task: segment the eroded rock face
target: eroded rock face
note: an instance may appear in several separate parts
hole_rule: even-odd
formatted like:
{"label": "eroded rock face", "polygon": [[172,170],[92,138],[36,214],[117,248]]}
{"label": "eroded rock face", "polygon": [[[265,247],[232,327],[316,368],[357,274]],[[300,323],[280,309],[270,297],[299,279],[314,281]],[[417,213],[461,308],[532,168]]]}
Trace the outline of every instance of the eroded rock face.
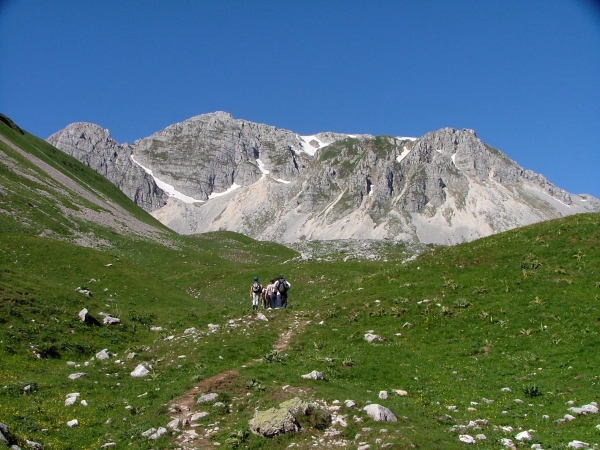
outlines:
{"label": "eroded rock face", "polygon": [[[474,239],[519,226],[575,213],[600,210],[600,201],[590,196],[572,195],[548,182],[544,177],[522,168],[501,152],[481,142],[473,130],[446,128],[429,133],[418,139],[329,133],[306,137],[270,126],[232,118],[227,112],[199,115],[130,144],[117,144],[104,129],[92,124],[73,124],[50,137],[48,141],[106,176],[138,204],[175,231],[188,234],[224,229],[240,232],[258,239],[292,242],[301,240],[360,239],[414,240],[425,243],[451,244]],[[170,198],[156,183],[164,187],[170,185],[174,189]],[[152,176],[141,167],[152,170]]]}
{"label": "eroded rock face", "polygon": [[74,123],[49,137],[47,141],[54,146],[77,159],[105,177],[114,184],[138,205],[147,211],[152,211],[165,205],[168,195],[157,186],[152,176],[148,174],[138,165],[132,161],[131,156],[133,149],[129,144],[120,145],[111,137],[109,131],[94,124],[86,123]]}

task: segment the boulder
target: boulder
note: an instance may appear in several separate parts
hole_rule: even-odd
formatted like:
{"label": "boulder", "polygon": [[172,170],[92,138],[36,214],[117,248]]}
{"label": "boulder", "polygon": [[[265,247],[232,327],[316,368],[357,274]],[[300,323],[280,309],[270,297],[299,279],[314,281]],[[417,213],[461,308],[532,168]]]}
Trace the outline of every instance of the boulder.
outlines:
{"label": "boulder", "polygon": [[252,433],[266,437],[271,437],[293,431],[297,431],[299,427],[294,416],[290,412],[289,410],[277,408],[270,408],[268,410],[256,413],[253,419],[250,420],[249,427]]}
{"label": "boulder", "polygon": [[467,444],[476,444],[476,441],[472,436],[468,435],[460,435],[459,438],[460,441]]}
{"label": "boulder", "polygon": [[196,404],[198,404],[210,402],[217,399],[218,398],[218,394],[214,393],[207,393],[209,394],[204,394],[197,399]]}
{"label": "boulder", "polygon": [[266,437],[272,437],[276,435],[299,430],[300,426],[296,419],[300,415],[320,415],[322,420],[322,425],[331,425],[331,417],[330,413],[321,408],[317,404],[306,402],[296,397],[281,403],[278,408],[274,408],[264,411],[257,411],[253,419],[249,422],[249,426],[252,433]]}
{"label": "boulder", "polygon": [[315,370],[307,374],[301,376],[302,378],[307,379],[322,380],[326,380],[326,379],[323,373]]}
{"label": "boulder", "polygon": [[68,379],[73,380],[83,377],[85,377],[88,375],[85,373],[73,373],[68,376]]}
{"label": "boulder", "polygon": [[81,322],[86,322],[88,315],[88,310],[85,308],[84,308],[78,313],[79,319],[80,317]]}
{"label": "boulder", "polygon": [[121,320],[118,318],[113,317],[106,313],[100,312],[99,315],[103,316],[103,323],[109,325],[116,325],[121,323]]}
{"label": "boulder", "polygon": [[149,370],[142,364],[140,364],[129,374],[133,377],[145,377],[149,374]]}
{"label": "boulder", "polygon": [[74,404],[77,400],[77,399],[80,395],[80,393],[70,393],[66,395],[66,396],[64,404],[66,406],[70,406]]}
{"label": "boulder", "polygon": [[108,359],[111,357],[111,353],[107,350],[109,349],[104,349],[94,355],[98,361],[99,360],[103,360]]}
{"label": "boulder", "polygon": [[380,405],[376,404],[370,404],[363,408],[363,409],[373,420],[378,421],[384,421],[397,422],[397,418],[391,410]]}

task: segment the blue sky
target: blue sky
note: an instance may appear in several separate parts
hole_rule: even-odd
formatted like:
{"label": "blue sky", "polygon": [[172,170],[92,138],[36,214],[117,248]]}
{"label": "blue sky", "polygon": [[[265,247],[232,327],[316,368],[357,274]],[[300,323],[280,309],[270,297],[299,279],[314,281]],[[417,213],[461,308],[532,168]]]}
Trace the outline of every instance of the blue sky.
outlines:
{"label": "blue sky", "polygon": [[88,121],[108,128],[118,142],[130,142],[198,114],[220,110],[241,118],[307,134],[323,131],[418,136],[443,127],[473,128],[483,141],[501,150],[524,167],[545,175],[551,182],[573,193],[600,194],[600,6],[590,0],[436,0],[342,0],[168,1],[0,0],[0,110],[30,132],[44,138],[75,121]]}

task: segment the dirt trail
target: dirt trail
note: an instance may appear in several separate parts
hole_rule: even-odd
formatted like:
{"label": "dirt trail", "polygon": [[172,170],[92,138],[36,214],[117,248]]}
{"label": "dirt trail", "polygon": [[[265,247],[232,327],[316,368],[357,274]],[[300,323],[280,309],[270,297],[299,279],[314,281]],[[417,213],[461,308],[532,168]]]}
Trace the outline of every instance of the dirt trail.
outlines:
{"label": "dirt trail", "polygon": [[[232,369],[205,379],[200,382],[181,396],[171,401],[168,406],[170,420],[179,419],[179,427],[183,432],[175,438],[176,444],[183,450],[214,448],[214,444],[209,439],[210,429],[200,426],[196,426],[191,422],[191,418],[195,412],[197,395],[214,392],[228,388],[232,388],[239,376],[239,372]],[[291,340],[294,335],[303,331],[306,321],[302,320],[301,313],[295,313],[288,316],[286,322],[282,327],[283,331],[279,335],[278,339],[273,346],[274,351],[281,352],[288,348]],[[242,365],[245,367],[249,366],[261,360],[254,360]]]}

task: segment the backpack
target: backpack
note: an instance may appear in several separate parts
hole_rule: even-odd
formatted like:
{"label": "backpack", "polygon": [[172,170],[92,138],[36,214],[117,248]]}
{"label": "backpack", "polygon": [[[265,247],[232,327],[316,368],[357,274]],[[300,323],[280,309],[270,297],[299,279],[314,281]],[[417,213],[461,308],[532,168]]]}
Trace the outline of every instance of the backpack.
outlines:
{"label": "backpack", "polygon": [[255,281],[252,286],[252,291],[255,293],[259,293],[263,290],[262,289],[261,285],[257,282]]}
{"label": "backpack", "polygon": [[288,288],[287,281],[286,283],[285,279],[282,279],[278,281],[278,283],[277,288],[278,292],[283,294],[287,292]]}

